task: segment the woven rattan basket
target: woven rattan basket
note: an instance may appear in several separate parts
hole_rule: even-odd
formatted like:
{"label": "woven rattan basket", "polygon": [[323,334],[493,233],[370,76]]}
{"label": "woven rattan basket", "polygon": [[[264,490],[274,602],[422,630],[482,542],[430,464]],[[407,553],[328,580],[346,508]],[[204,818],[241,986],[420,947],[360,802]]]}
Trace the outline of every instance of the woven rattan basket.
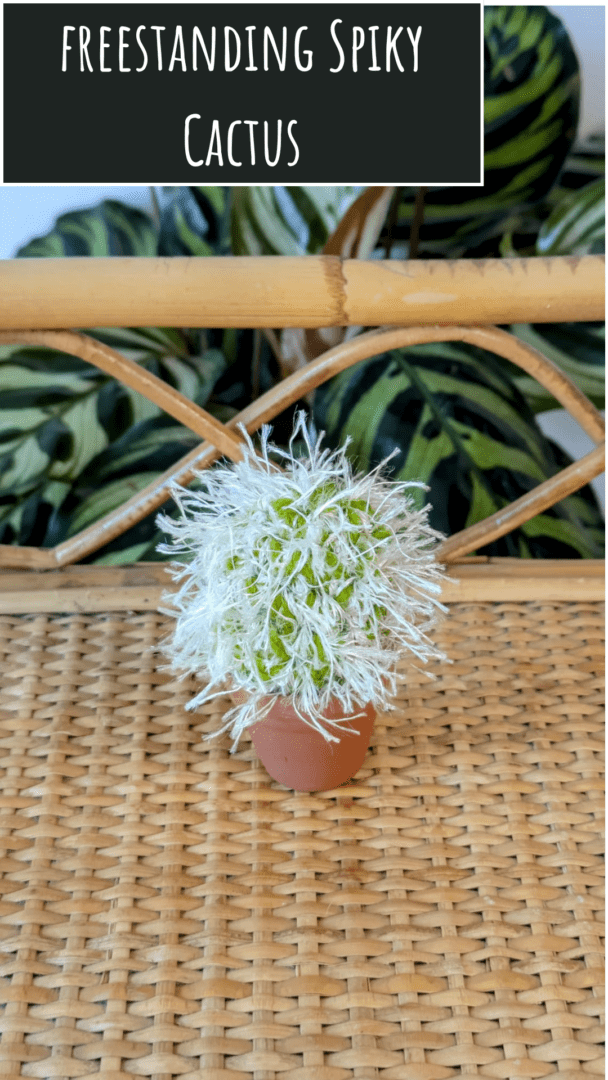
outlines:
{"label": "woven rattan basket", "polygon": [[53,551],[0,547],[0,736],[3,753],[0,765],[0,1078],[134,1077],[251,1080],[441,1080],[452,1077],[580,1079],[603,1075],[602,815],[603,563],[494,560],[466,556],[601,472],[603,446],[495,518],[446,541],[442,552],[454,579],[444,595],[451,612],[438,637],[451,661],[431,683],[404,664],[396,710],[378,718],[366,764],[347,786],[318,794],[296,794],[269,780],[246,739],[232,756],[226,738],[204,741],[228,706],[221,698],[194,715],[184,709],[195,687],[159,671],[159,644],[171,625],[156,609],[169,579],[157,563],[116,569],[72,565],[163,502],[171,474],[183,481],[221,454],[240,456],[239,436],[102,345],[57,327],[96,325],[393,325],[337,346],[248,409],[241,418],[251,431],[337,370],[394,344],[446,338],[472,340],[507,356],[543,381],[600,445],[602,418],[551,364],[487,323],[602,318],[603,273],[596,259],[469,264],[364,264],[314,260],[19,260],[0,267],[0,341],[32,341],[65,349],[117,374],[202,435],[202,446],[124,508]]}

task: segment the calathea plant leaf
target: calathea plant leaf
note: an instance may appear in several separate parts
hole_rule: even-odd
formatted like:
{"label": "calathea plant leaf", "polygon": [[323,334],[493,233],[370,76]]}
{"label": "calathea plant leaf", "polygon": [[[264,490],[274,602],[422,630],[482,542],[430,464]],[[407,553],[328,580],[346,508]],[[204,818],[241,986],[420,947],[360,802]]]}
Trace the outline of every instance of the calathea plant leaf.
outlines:
{"label": "calathea plant leaf", "polygon": [[562,255],[603,254],[605,249],[605,179],[601,177],[575,192],[567,193],[540,227],[536,243],[536,253],[544,257]]}
{"label": "calathea plant leaf", "polygon": [[160,215],[160,228],[158,242],[158,254],[166,256],[201,256],[230,254],[230,226],[232,202],[230,189],[218,186],[194,186],[190,187],[162,187],[156,190]]}
{"label": "calathea plant leaf", "polygon": [[[597,192],[597,185],[601,184],[603,197],[605,166],[604,140],[603,136],[588,136],[582,141],[575,143],[568,155],[556,182],[544,198],[533,206],[518,214],[510,215],[504,226],[496,254],[502,257],[527,257],[542,254],[537,245],[539,235],[549,217],[554,214],[567,215],[571,202],[575,202],[576,193],[587,187]],[[561,254],[573,254],[567,236],[563,236]],[[596,243],[596,237],[593,229],[589,235],[592,243],[596,244],[592,253],[601,253],[603,247]],[[574,228],[573,239],[579,243],[583,240],[580,228]],[[595,202],[594,221],[599,222],[600,216],[597,212],[599,200],[591,198],[590,202]],[[591,254],[591,244],[584,243],[579,253]],[[604,207],[600,205],[602,238],[604,234]]]}
{"label": "calathea plant leaf", "polygon": [[113,200],[104,200],[96,206],[63,214],[56,221],[54,226],[46,235],[32,240],[17,252],[18,257],[29,257],[33,258],[75,256],[153,256],[157,254],[157,236],[155,227],[150,217],[138,209]]}
{"label": "calathea plant leaf", "polygon": [[[17,251],[16,257],[23,258],[61,257],[156,256],[158,252],[158,230],[151,217],[138,209],[113,200],[105,200],[95,206],[61,215],[47,234],[32,240]],[[154,373],[165,379],[166,373],[156,367],[164,358],[173,357],[187,360],[192,352],[191,344],[181,330],[152,328],[120,329],[89,328],[86,332],[140,363],[149,363]],[[73,371],[83,375],[94,370],[82,361],[48,350],[28,350],[12,350],[13,354],[19,356],[19,363],[31,365],[36,357],[40,372]]]}
{"label": "calathea plant leaf", "polygon": [[[201,442],[198,437],[168,416],[158,416],[135,424],[98,454],[80,474],[50,523],[48,543],[55,544],[75,535],[95,522],[103,515],[116,509],[158,477]],[[155,512],[151,514],[84,561],[105,565],[118,565],[137,560],[157,561],[159,557],[156,548],[161,536],[155,521]],[[169,514],[175,509],[168,505],[165,509]]]}
{"label": "calathea plant leaf", "polygon": [[588,134],[582,139],[576,141],[566,158],[563,169],[549,197],[551,203],[559,201],[566,191],[577,190],[594,180],[603,179],[605,175],[605,142],[604,133]]}
{"label": "calathea plant leaf", "polygon": [[[603,322],[592,323],[513,325],[510,330],[522,340],[532,345],[563,369],[598,408],[603,408],[605,401],[605,326]],[[603,254],[605,249],[605,181],[599,178],[576,190],[564,191],[551,214],[540,227],[534,250],[527,255],[577,257],[586,254]],[[540,385],[520,371],[505,363],[516,384],[536,413],[555,408],[555,401]],[[510,237],[504,237],[503,255],[516,254]]]}
{"label": "calathea plant leaf", "polygon": [[[54,373],[52,357],[46,370],[39,370],[41,350],[33,350],[33,359],[24,348],[15,350],[0,362],[1,401],[0,416],[0,542],[50,547],[73,534],[78,506],[90,524],[93,510],[98,518],[108,511],[100,489],[118,478],[132,481],[130,496],[152,479],[167,469],[198,442],[190,431],[172,420],[167,431],[167,418],[153,403],[94,368],[83,364],[84,373]],[[174,357],[152,357],[149,367],[196,403],[204,407],[225,367],[223,355],[216,350],[209,350],[190,365]],[[26,513],[33,497],[39,500],[38,521]],[[90,507],[79,507],[90,495]],[[110,476],[98,470],[107,468],[112,464]],[[47,521],[41,535],[42,517]],[[137,479],[146,472],[145,482]]]}
{"label": "calathea plant leaf", "polygon": [[351,186],[327,186],[323,187],[234,187],[233,192],[232,233],[232,250],[235,255],[298,255],[319,253],[357,195],[357,189]]}
{"label": "calathea plant leaf", "polygon": [[[503,232],[520,227],[527,211],[548,196],[574,140],[579,112],[580,82],[577,58],[562,22],[544,6],[485,6],[484,15],[485,70],[484,75],[484,184],[482,188],[431,188],[425,195],[424,224],[420,234],[419,256],[462,257],[467,254],[497,255],[497,239]],[[400,241],[408,241],[414,214],[415,189],[405,187],[396,236]]]}
{"label": "calathea plant leaf", "polygon": [[[429,520],[434,529],[449,535],[489,516],[560,470],[566,457],[544,437],[524,399],[494,356],[479,349],[446,343],[419,346],[387,353],[349,368],[316,390],[313,415],[317,428],[327,433],[327,444],[335,448],[351,436],[349,455],[358,469],[369,471],[396,449],[394,476],[400,480],[423,480],[430,489],[424,497],[433,505]],[[522,557],[600,557],[603,549],[603,522],[592,492],[587,488],[483,549],[483,554]]]}
{"label": "calathea plant leaf", "polygon": [[[605,408],[605,323],[591,323],[514,325],[510,328],[517,337],[534,347],[564,370],[587,397],[600,409]],[[557,408],[555,400],[534,380],[517,369],[513,369],[513,380],[533,411],[538,413]]]}
{"label": "calathea plant leaf", "polygon": [[33,370],[28,366],[27,349],[19,349],[0,362],[1,405],[0,410],[0,535],[3,543],[10,543],[18,536],[21,544],[43,543],[41,539],[33,540],[34,533],[23,528],[22,517],[27,500],[35,497],[57,509],[79,476],[93,458],[135,423],[160,417],[159,409],[140,395],[110,379],[96,369],[89,368],[84,376],[70,372],[54,372],[50,362],[47,371]]}
{"label": "calathea plant leaf", "polygon": [[[0,348],[0,542],[49,547],[65,539],[76,521],[101,517],[111,505],[117,489],[109,490],[111,483],[131,483],[130,494],[145,484],[140,475],[156,468],[160,474],[192,446],[194,435],[171,420],[175,436],[167,437],[164,416],[156,405],[83,361],[52,349],[4,346]],[[95,328],[87,332],[135,361],[195,402],[206,405],[227,364],[219,349],[207,346],[203,332],[150,327],[127,329]],[[158,233],[151,218],[140,211],[108,200],[95,207],[62,215],[48,235],[32,241],[18,252],[19,258],[67,255],[156,255]],[[84,480],[90,465],[108,452],[120,477],[95,477],[88,491]],[[147,439],[138,467],[134,467],[128,436],[135,433],[139,439],[143,424]],[[127,482],[126,471],[133,465],[134,474]],[[118,460],[123,453],[125,457],[122,471]]]}

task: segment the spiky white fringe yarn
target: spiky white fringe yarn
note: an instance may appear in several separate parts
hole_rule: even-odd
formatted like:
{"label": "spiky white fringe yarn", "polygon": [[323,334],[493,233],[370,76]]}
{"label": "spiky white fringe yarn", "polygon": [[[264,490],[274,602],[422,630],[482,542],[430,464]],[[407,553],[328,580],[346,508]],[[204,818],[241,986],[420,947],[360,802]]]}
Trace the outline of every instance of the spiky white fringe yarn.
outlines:
{"label": "spiky white fringe yarn", "polygon": [[[158,548],[161,553],[182,557],[169,568],[174,580],[183,582],[177,593],[165,594],[163,612],[177,616],[174,634],[164,646],[172,670],[198,675],[207,685],[188,705],[191,710],[226,691],[227,682],[247,692],[248,701],[230,710],[219,732],[230,731],[234,753],[244,729],[267,713],[275,696],[290,697],[303,719],[332,741],[340,741],[319,722],[332,697],[338,700],[350,720],[366,701],[385,711],[396,691],[395,662],[406,652],[423,661],[445,658],[428,635],[446,609],[439,601],[444,570],[435,561],[433,550],[441,535],[428,526],[428,507],[416,509],[408,491],[424,484],[388,481],[380,475],[386,461],[369,474],[354,475],[343,448],[333,452],[320,446],[323,434],[312,444],[303,412],[298,415],[288,453],[269,444],[270,426],[262,428],[260,458],[244,428],[245,459],[200,473],[205,489],[193,491],[174,485],[170,492],[182,515],[177,521],[161,514],[156,520],[173,541]],[[301,434],[309,457],[294,458],[293,442]],[[270,452],[285,460],[284,472],[278,471],[269,459]]]}

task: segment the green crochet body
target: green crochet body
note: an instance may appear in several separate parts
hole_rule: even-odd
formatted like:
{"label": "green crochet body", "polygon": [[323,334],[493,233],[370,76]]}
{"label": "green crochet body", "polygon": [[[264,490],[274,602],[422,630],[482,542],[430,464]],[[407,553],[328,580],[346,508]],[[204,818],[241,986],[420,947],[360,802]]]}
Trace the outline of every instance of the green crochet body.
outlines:
{"label": "green crochet body", "polygon": [[[363,577],[379,543],[391,538],[392,532],[383,525],[374,525],[373,512],[364,500],[343,498],[336,500],[337,488],[332,484],[327,484],[312,493],[307,503],[296,506],[293,499],[284,497],[271,502],[272,520],[268,522],[273,534],[262,539],[252,552],[254,562],[263,566],[268,560],[276,569],[278,591],[271,605],[269,620],[268,649],[254,654],[257,673],[266,684],[281,676],[291,659],[290,645],[298,631],[297,619],[291,606],[296,588],[300,591],[302,581],[306,588],[306,605],[313,610],[321,596],[331,596],[337,606],[335,628],[340,640],[345,641],[349,623],[339,614],[347,611],[350,604],[356,601],[356,582],[352,578]],[[295,550],[287,560],[285,550],[296,540],[305,538],[311,517],[317,512],[325,527],[321,533],[320,546],[324,555],[321,571],[315,570],[310,555],[303,561],[303,551]],[[306,665],[315,685],[322,689],[330,675],[330,666],[318,634],[313,633],[306,657]],[[345,515],[350,527],[345,533],[343,525],[340,534],[346,539],[353,555],[348,567],[341,563],[330,545],[332,533],[341,513]],[[371,641],[376,638],[377,629],[372,623],[378,623],[387,613],[385,607],[374,605],[374,620],[369,616],[363,628]],[[259,572],[246,579],[247,594],[255,601]],[[243,661],[242,651],[237,645],[235,655],[240,674],[246,678],[250,673]],[[228,559],[226,567],[229,572],[240,565],[238,559]]]}

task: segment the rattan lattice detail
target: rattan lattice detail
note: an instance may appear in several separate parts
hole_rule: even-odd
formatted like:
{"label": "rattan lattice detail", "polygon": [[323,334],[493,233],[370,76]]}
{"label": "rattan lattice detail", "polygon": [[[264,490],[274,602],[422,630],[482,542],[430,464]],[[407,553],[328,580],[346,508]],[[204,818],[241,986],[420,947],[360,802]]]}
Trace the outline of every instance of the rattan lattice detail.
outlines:
{"label": "rattan lattice detail", "polygon": [[440,560],[448,563],[497,539],[567,496],[605,470],[605,423],[600,413],[561,369],[529,345],[495,326],[430,326],[371,330],[335,346],[266,392],[225,425],[132,360],[88,336],[69,331],[0,331],[0,343],[44,346],[66,351],[92,364],[139,392],[206,440],[125,503],[79,533],[50,549],[0,545],[0,566],[47,568],[70,564],[98,549],[164,503],[169,495],[171,481],[186,483],[223,453],[235,461],[242,457],[242,438],[235,430],[240,423],[251,433],[332,376],[361,360],[394,348],[436,341],[464,341],[498,354],[534,377],[570,412],[596,444],[594,450],[499,511],[443,541],[438,552]]}
{"label": "rattan lattice detail", "polygon": [[366,765],[349,785],[330,793],[298,795],[270,782],[248,742],[231,757],[226,740],[205,742],[226,702],[192,716],[183,710],[193,688],[159,671],[158,645],[170,625],[158,614],[3,617],[0,621],[1,737],[0,1074],[4,1077],[130,1077],[276,1080],[436,1080],[459,1075],[510,1079],[552,1076],[577,1080],[603,1074],[601,1010],[601,753],[602,606],[593,603],[455,604],[439,636],[452,660],[433,681],[405,668],[397,710],[378,719]]}

